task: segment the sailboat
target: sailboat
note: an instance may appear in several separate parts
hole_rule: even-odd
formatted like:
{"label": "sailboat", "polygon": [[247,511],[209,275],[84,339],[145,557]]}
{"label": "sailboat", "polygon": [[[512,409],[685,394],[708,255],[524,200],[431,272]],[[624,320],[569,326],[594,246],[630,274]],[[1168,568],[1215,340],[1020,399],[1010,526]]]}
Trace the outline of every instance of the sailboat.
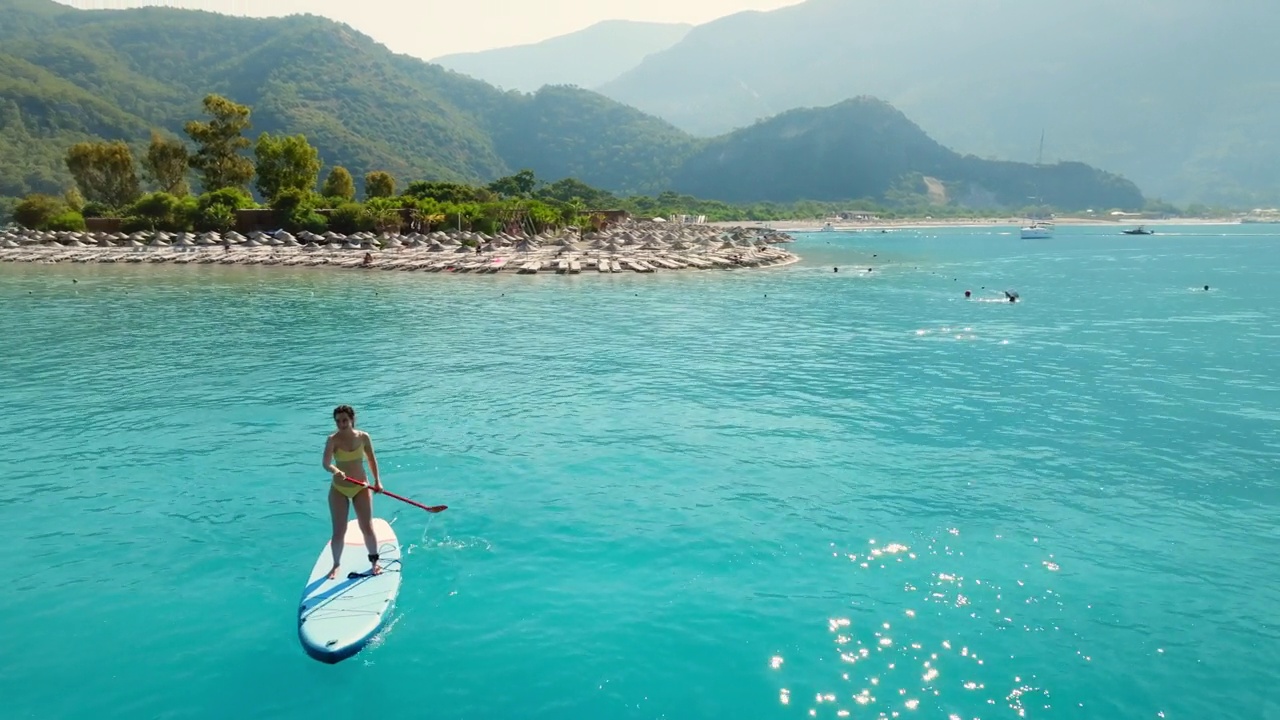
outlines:
{"label": "sailboat", "polygon": [[[1029,223],[1021,228],[1020,234],[1022,239],[1049,239],[1053,237],[1055,228],[1053,222],[1047,219],[1038,216],[1031,218]],[[1042,163],[1044,139],[1044,132],[1042,132],[1036,166],[1040,167]],[[1039,206],[1042,201],[1041,197],[1032,198]]]}
{"label": "sailboat", "polygon": [[1020,233],[1022,239],[1051,239],[1054,235],[1055,226],[1052,222],[1036,219],[1029,224],[1022,227]]}

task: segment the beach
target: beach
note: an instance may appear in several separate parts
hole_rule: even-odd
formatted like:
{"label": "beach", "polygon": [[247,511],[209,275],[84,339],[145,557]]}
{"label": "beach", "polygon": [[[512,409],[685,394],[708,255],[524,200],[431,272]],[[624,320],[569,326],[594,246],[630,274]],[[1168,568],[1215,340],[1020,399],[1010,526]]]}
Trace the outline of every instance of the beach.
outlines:
{"label": "beach", "polygon": [[794,241],[789,234],[771,229],[649,223],[626,223],[600,231],[570,231],[534,236],[441,231],[403,235],[284,233],[174,233],[158,232],[112,233],[13,231],[0,232],[0,261],[39,263],[112,263],[249,265],[486,274],[551,272],[561,274],[747,269],[786,265],[798,261],[798,256],[780,246]]}

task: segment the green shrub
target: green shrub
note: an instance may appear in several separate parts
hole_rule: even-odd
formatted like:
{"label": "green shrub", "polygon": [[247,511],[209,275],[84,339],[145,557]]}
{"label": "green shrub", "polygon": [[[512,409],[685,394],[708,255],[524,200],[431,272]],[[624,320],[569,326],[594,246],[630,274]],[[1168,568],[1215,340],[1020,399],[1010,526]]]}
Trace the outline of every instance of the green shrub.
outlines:
{"label": "green shrub", "polygon": [[29,229],[44,229],[52,219],[68,211],[62,199],[42,194],[31,194],[17,204],[12,213],[14,221]]}
{"label": "green shrub", "polygon": [[84,205],[80,212],[84,218],[94,218],[111,217],[115,215],[115,211],[104,203],[98,202],[89,202]]}
{"label": "green shrub", "polygon": [[348,202],[337,206],[329,216],[329,227],[335,232],[348,235],[363,231],[369,231],[373,229],[373,220],[362,204],[353,202]]}
{"label": "green shrub", "polygon": [[69,209],[48,220],[44,229],[56,231],[84,231],[87,227],[83,216],[78,212]]}
{"label": "green shrub", "polygon": [[195,229],[200,232],[211,231],[221,233],[227,232],[234,226],[235,218],[235,210],[229,207],[219,204],[212,204],[198,210],[195,221]]}
{"label": "green shrub", "polygon": [[212,206],[220,206],[234,210],[255,208],[256,204],[248,192],[240,188],[224,188],[210,193],[206,193],[200,196],[197,201],[198,209],[202,212]]}

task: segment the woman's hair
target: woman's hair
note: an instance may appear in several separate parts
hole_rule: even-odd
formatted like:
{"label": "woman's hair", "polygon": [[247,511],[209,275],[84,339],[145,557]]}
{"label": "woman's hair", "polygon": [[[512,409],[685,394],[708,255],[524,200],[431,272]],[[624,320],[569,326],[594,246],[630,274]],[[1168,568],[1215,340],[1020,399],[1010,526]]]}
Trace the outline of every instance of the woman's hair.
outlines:
{"label": "woman's hair", "polygon": [[345,405],[340,405],[334,409],[333,414],[335,418],[340,414],[347,414],[352,420],[354,422],[356,414],[352,406],[343,404]]}

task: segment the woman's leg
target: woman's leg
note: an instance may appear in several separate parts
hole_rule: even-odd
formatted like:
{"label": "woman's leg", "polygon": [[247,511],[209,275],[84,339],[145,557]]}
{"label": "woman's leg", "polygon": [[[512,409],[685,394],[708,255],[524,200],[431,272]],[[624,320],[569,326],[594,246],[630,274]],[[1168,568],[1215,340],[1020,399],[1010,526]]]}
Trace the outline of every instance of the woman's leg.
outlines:
{"label": "woman's leg", "polygon": [[333,560],[333,566],[328,576],[329,580],[335,578],[340,565],[340,560],[344,546],[349,514],[348,499],[331,486],[329,490],[328,500],[332,524],[331,549]]}
{"label": "woman's leg", "polygon": [[[375,532],[372,526],[372,491],[366,489],[362,491],[352,499],[359,526],[362,531],[367,549],[370,556],[376,556],[378,552],[378,544]],[[372,574],[379,574],[381,570],[376,560],[371,558]]]}

